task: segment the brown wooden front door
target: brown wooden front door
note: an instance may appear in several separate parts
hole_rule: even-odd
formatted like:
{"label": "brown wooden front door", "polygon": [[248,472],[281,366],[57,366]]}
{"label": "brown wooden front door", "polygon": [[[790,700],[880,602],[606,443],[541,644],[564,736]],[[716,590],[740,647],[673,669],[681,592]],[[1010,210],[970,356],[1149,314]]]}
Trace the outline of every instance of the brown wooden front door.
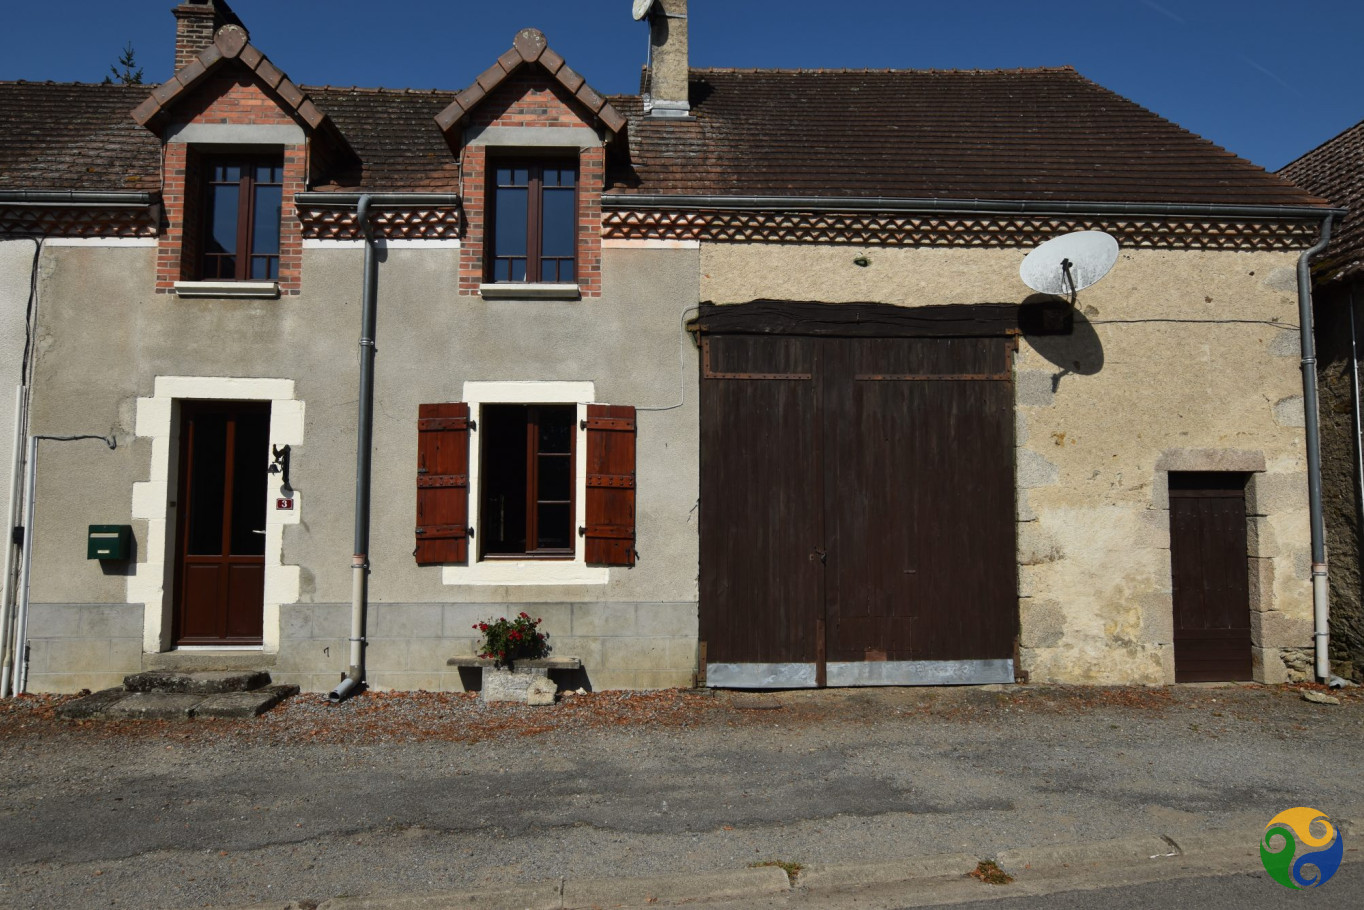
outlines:
{"label": "brown wooden front door", "polygon": [[266,502],[269,458],[269,405],[256,403],[226,402],[186,402],[182,405],[176,578],[175,637],[179,645],[258,644],[262,642]]}
{"label": "brown wooden front door", "polygon": [[1252,679],[1252,651],[1249,602],[1247,528],[1244,473],[1173,472],[1169,474],[1170,527],[1174,623],[1175,672],[1176,682],[1232,681]]}
{"label": "brown wooden front door", "polygon": [[728,334],[704,337],[702,393],[700,618],[710,684],[754,687],[1010,681],[1017,617],[1013,459],[1013,401],[1008,338],[821,337]]}

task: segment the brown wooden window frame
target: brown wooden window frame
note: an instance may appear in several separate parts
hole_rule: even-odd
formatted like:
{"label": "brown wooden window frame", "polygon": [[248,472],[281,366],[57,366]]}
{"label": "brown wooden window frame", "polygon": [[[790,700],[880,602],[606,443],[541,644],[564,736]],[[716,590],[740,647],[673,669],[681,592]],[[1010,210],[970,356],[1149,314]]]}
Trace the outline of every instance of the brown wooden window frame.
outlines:
{"label": "brown wooden window frame", "polygon": [[[483,405],[482,425],[486,427],[486,412],[488,408],[524,407],[526,411],[525,470],[525,516],[526,548],[524,552],[487,552],[486,546],[491,534],[485,533],[479,539],[478,559],[483,560],[571,560],[576,557],[577,499],[577,459],[579,430],[576,405],[568,403],[544,403],[534,404],[498,403]],[[568,458],[568,500],[545,500],[540,498],[539,470],[540,458],[549,456]],[[569,545],[565,548],[540,546],[539,505],[567,505],[569,523],[567,528]],[[539,448],[543,445],[540,429],[544,410],[567,412],[569,449],[568,453],[546,453]],[[489,492],[487,471],[483,469],[489,458],[481,438],[478,453],[480,469],[479,494],[479,525],[488,529],[491,520],[483,513]]]}
{"label": "brown wooden window frame", "polygon": [[[484,280],[489,283],[506,284],[561,283],[576,284],[580,276],[578,249],[580,230],[578,220],[581,197],[581,169],[577,157],[489,157],[487,164],[487,187],[485,193],[486,253],[484,267]],[[573,215],[569,246],[572,256],[547,258],[571,263],[573,274],[572,281],[563,281],[556,276],[548,280],[544,277],[544,257],[542,253],[542,228],[544,201],[543,173],[546,168],[573,171]],[[511,278],[498,279],[497,266],[500,259],[519,259],[524,257],[499,255],[496,242],[498,217],[497,190],[505,187],[498,182],[498,170],[524,168],[528,170],[526,219],[527,223],[525,279],[521,280]],[[505,188],[520,188],[521,184],[506,184]]]}
{"label": "brown wooden window frame", "polygon": [[[280,281],[280,246],[283,224],[283,211],[276,230],[277,244],[273,253],[257,254],[252,251],[258,187],[279,185],[281,192],[281,210],[283,206],[284,158],[282,150],[273,152],[207,152],[200,154],[199,171],[202,175],[200,191],[202,211],[198,226],[198,258],[194,274],[200,281]],[[214,213],[213,192],[215,186],[231,186],[234,181],[215,181],[212,176],[215,166],[240,166],[242,176],[235,183],[239,187],[236,222],[236,254],[211,253],[207,249],[212,234]],[[261,183],[255,179],[254,169],[262,164],[280,170],[280,182]],[[252,261],[263,258],[272,261],[273,275],[266,277],[251,277]],[[235,255],[236,261],[231,275],[222,275],[220,267],[210,271],[209,260],[221,260]]]}

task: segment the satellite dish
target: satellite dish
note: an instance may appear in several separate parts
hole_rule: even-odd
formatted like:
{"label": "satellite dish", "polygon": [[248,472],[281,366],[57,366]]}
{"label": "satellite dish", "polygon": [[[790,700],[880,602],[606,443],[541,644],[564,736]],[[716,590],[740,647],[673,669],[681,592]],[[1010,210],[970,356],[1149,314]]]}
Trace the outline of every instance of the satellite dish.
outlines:
{"label": "satellite dish", "polygon": [[652,7],[655,0],[633,0],[633,18],[637,21],[642,20],[649,12]]}
{"label": "satellite dish", "polygon": [[1044,242],[1026,256],[1019,270],[1022,281],[1035,291],[1058,296],[1069,296],[1096,283],[1104,277],[1116,262],[1120,250],[1115,237],[1101,231],[1081,231],[1060,236]]}

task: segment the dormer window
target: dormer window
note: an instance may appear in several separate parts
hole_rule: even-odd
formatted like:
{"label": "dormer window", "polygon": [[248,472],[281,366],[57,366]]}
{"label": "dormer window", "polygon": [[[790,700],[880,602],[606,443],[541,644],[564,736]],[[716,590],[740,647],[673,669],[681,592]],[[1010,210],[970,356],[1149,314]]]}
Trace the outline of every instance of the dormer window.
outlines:
{"label": "dormer window", "polygon": [[280,243],[284,177],[282,155],[208,155],[204,160],[205,192],[202,228],[201,280],[277,280],[279,276]]}
{"label": "dormer window", "polygon": [[577,161],[534,161],[506,160],[495,162],[491,170],[491,240],[488,257],[488,280],[495,283],[522,283],[571,284],[577,281],[576,255],[577,239]]}

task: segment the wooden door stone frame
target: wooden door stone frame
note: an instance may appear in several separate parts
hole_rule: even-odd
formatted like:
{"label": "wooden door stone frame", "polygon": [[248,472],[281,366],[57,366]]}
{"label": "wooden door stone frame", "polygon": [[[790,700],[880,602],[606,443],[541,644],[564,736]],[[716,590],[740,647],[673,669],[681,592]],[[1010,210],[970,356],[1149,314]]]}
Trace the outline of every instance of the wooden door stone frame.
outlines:
{"label": "wooden door stone frame", "polygon": [[[181,400],[255,401],[270,405],[270,444],[297,446],[304,442],[304,403],[296,397],[293,379],[174,376],[157,376],[153,382],[153,396],[137,398],[134,436],[151,441],[151,461],[148,480],[132,484],[132,515],[136,531],[145,542],[145,561],[136,563],[127,580],[126,602],[144,607],[143,650],[149,654],[172,649],[172,641],[177,511],[173,491],[177,490]],[[281,638],[280,607],[297,602],[300,595],[300,567],[283,563],[283,527],[302,520],[302,494],[296,490],[283,492],[276,474],[271,477],[266,517],[265,579],[262,651],[278,653]],[[293,499],[292,510],[274,509],[272,500],[282,497]]]}

